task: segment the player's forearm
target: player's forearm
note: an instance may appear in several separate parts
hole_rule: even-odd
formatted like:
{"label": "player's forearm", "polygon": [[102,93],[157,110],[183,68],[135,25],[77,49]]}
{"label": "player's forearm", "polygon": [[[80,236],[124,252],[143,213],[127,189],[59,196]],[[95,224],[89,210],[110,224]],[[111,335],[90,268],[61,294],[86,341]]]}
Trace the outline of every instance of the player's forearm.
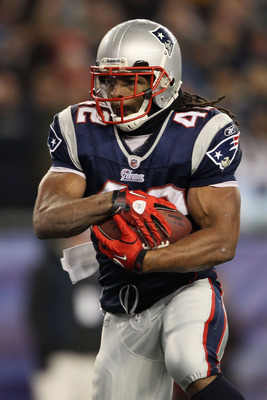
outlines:
{"label": "player's forearm", "polygon": [[87,229],[92,225],[103,221],[109,216],[112,203],[111,200],[112,192],[81,199],[74,199],[67,196],[61,196],[54,199],[50,199],[48,203],[43,203],[40,207],[36,206],[34,211],[33,222],[35,232],[38,238],[43,239],[69,237],[74,236],[81,233]]}
{"label": "player's forearm", "polygon": [[156,272],[177,272],[181,273],[192,272],[196,272],[202,270],[211,268],[216,265],[229,261],[234,257],[237,238],[238,237],[224,238],[217,233],[211,227],[194,233],[181,239],[168,247],[155,250],[148,251],[144,259],[143,266],[143,273]]}

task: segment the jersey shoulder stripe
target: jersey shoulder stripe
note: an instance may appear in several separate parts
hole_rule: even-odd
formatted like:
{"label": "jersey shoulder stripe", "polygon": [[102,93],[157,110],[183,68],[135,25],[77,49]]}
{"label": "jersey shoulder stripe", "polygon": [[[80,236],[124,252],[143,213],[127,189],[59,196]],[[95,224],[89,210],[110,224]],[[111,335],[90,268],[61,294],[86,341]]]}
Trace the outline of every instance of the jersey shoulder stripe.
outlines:
{"label": "jersey shoulder stripe", "polygon": [[69,155],[70,158],[75,166],[82,172],[82,168],[78,157],[77,146],[77,142],[76,138],[75,129],[72,118],[71,106],[69,106],[69,107],[62,111],[58,114],[58,119],[61,132],[64,139],[66,143]]}

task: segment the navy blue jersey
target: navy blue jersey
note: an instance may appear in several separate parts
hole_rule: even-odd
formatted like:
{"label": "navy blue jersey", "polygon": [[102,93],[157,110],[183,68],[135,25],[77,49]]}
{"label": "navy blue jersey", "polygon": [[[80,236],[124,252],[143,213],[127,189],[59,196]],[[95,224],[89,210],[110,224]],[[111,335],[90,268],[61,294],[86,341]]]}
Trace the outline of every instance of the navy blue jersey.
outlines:
{"label": "navy blue jersey", "polygon": [[[241,153],[239,146],[239,131],[232,119],[227,115],[212,107],[200,108],[186,112],[171,111],[164,121],[159,132],[152,132],[148,140],[133,153],[115,126],[102,124],[97,117],[94,101],[68,107],[56,116],[50,128],[48,143],[52,159],[51,171],[71,172],[79,174],[85,178],[87,183],[84,197],[125,187],[135,190],[142,190],[157,197],[165,197],[177,206],[180,211],[187,215],[188,211],[186,200],[188,188],[212,185],[217,186],[236,186],[235,171],[240,161]],[[139,275],[127,271],[115,264],[107,257],[99,252],[97,241],[92,237],[95,246],[100,267],[99,281],[103,288],[101,303],[103,309],[115,313],[134,310],[139,312],[183,285],[204,277],[217,278],[214,269],[195,273],[154,273]]]}

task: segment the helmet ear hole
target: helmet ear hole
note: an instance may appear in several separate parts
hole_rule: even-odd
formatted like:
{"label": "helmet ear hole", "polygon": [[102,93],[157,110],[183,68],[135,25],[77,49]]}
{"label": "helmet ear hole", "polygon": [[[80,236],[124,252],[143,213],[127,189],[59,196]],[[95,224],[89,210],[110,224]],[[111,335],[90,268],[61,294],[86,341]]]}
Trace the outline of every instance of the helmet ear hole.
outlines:
{"label": "helmet ear hole", "polygon": [[147,61],[141,60],[137,60],[133,65],[133,67],[143,67],[141,66],[145,67],[150,65],[149,64]]}
{"label": "helmet ear hole", "polygon": [[174,77],[170,83],[170,86],[173,86],[175,82],[175,81]]}

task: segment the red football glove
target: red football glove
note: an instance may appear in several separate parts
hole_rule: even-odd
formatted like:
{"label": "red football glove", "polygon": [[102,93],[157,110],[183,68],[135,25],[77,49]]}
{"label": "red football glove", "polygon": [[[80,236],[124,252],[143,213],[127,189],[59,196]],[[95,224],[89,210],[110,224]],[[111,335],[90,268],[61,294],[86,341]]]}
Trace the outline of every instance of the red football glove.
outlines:
{"label": "red football glove", "polygon": [[118,264],[128,270],[139,273],[142,273],[142,265],[146,252],[143,248],[140,240],[137,235],[129,226],[120,215],[115,215],[113,218],[121,232],[120,240],[115,240],[110,238],[105,235],[97,225],[93,226],[92,230],[96,237],[99,241],[99,247],[102,253],[106,254],[114,263]]}
{"label": "red football glove", "polygon": [[162,240],[157,228],[161,229],[168,239],[171,234],[171,229],[164,217],[156,210],[176,210],[176,208],[173,204],[166,200],[152,196],[140,190],[135,191],[126,189],[117,190],[113,192],[113,204],[111,211],[113,214],[120,213],[124,220],[137,227],[140,233],[149,247],[154,248],[161,244]]}

